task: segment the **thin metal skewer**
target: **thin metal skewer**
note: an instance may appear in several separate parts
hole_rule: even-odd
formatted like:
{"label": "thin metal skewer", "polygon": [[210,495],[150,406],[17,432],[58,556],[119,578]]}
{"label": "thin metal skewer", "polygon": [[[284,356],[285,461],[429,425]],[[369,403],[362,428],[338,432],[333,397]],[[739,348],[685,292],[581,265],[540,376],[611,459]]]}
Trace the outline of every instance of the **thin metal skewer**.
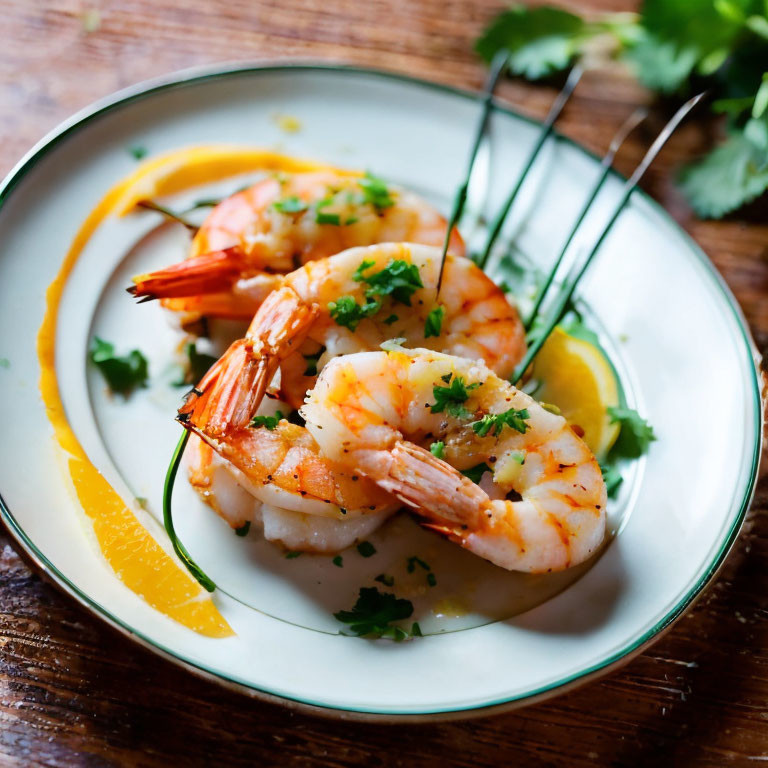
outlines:
{"label": "thin metal skewer", "polygon": [[493,94],[499,79],[505,68],[510,54],[505,50],[500,50],[494,57],[483,90],[482,109],[469,159],[464,181],[457,191],[443,246],[436,291],[436,296],[439,296],[447,252],[453,230],[462,214],[466,203],[471,176],[477,155],[482,142],[487,132],[493,103]]}
{"label": "thin metal skewer", "polygon": [[646,118],[648,113],[644,107],[634,111],[615,134],[607,151],[601,162],[601,172],[595,183],[568,236],[543,285],[540,290],[533,308],[525,324],[526,331],[530,330],[531,325],[538,314],[542,304],[546,297],[567,251],[589,210],[604,184],[610,172],[615,155],[629,134]]}
{"label": "thin metal skewer", "polygon": [[564,283],[558,295],[546,326],[531,345],[522,361],[515,370],[510,382],[517,384],[541,348],[552,331],[564,314],[578,284],[618,218],[640,180],[659,152],[681,122],[707,93],[702,92],[689,100],[681,106],[659,134],[625,185],[622,195],[612,214],[593,247],[578,269],[574,264],[575,276],[568,282]]}
{"label": "thin metal skewer", "polygon": [[545,121],[542,125],[537,141],[531,152],[515,186],[491,225],[490,233],[484,250],[478,264],[484,270],[494,245],[503,227],[510,209],[516,198],[529,172],[551,132],[554,124],[573,92],[583,73],[583,69],[579,64],[572,68],[565,84],[555,100]]}

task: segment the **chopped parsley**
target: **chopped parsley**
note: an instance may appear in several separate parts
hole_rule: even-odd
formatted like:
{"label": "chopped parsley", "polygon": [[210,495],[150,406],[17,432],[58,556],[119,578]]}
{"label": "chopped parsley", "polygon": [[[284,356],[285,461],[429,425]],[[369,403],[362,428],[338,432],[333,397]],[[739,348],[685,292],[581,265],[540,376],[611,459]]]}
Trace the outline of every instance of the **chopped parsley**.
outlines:
{"label": "chopped parsley", "polygon": [[431,569],[430,565],[421,559],[417,556],[412,556],[407,559],[407,573],[413,573],[415,569],[416,565],[429,572]]}
{"label": "chopped parsley", "polygon": [[388,587],[392,587],[394,584],[394,577],[389,575],[388,575],[382,573],[375,577],[373,581],[379,582],[383,584]]}
{"label": "chopped parsley", "polygon": [[148,362],[142,353],[137,349],[131,350],[126,356],[119,356],[115,354],[114,345],[95,336],[91,343],[89,354],[91,362],[96,365],[112,391],[125,395],[129,394],[134,388],[145,386],[148,378]]}
{"label": "chopped parsley", "polygon": [[336,301],[329,302],[328,307],[330,315],[339,326],[346,327],[353,333],[362,319],[376,314],[381,308],[381,302],[369,299],[366,304],[362,305],[358,304],[353,296],[347,295],[341,297]]}
{"label": "chopped parsley", "polygon": [[344,225],[347,226],[352,225],[358,222],[359,218],[354,216],[350,216],[344,221]]}
{"label": "chopped parsley", "polygon": [[527,409],[522,409],[518,410],[513,408],[505,412],[498,414],[488,414],[484,416],[479,420],[472,423],[473,430],[479,437],[485,437],[489,432],[493,431],[494,436],[500,435],[505,425],[524,434],[529,427],[526,420],[530,417]]}
{"label": "chopped parsley", "polygon": [[427,582],[430,587],[435,587],[437,583],[436,578],[434,573],[430,571],[427,575]]}
{"label": "chopped parsley", "polygon": [[410,307],[412,294],[418,289],[424,287],[417,266],[400,259],[393,259],[381,270],[366,276],[362,274],[376,264],[369,260],[364,260],[353,275],[355,281],[366,283],[369,287],[366,291],[366,296],[370,298],[379,296],[389,295],[396,301]]}
{"label": "chopped parsley", "polygon": [[414,622],[411,629],[411,635],[415,637],[423,637],[422,631],[418,622]]}
{"label": "chopped parsley", "polygon": [[440,336],[443,321],[445,313],[445,308],[442,306],[436,306],[428,314],[425,322],[424,335],[425,338],[436,337]]}
{"label": "chopped parsley", "polygon": [[521,451],[514,451],[509,454],[510,459],[516,463],[520,465],[525,465],[525,454]]}
{"label": "chopped parsley", "polygon": [[485,472],[493,472],[492,468],[483,462],[460,472],[474,483],[478,484]]}
{"label": "chopped parsley", "polygon": [[384,324],[390,325],[399,320],[399,317],[395,314],[391,314],[385,319],[383,321]]}
{"label": "chopped parsley", "polygon": [[446,387],[438,385],[433,387],[433,395],[436,401],[431,407],[431,413],[445,412],[455,418],[464,419],[469,418],[473,415],[462,405],[469,399],[469,392],[480,386],[480,383],[466,385],[462,376],[452,377],[452,373],[441,378],[450,385]]}
{"label": "chopped parsley", "polygon": [[366,558],[370,557],[376,554],[376,550],[372,543],[367,541],[363,541],[358,544],[356,548],[360,555]]}
{"label": "chopped parsley", "polygon": [[194,385],[201,380],[213,364],[217,361],[217,357],[203,353],[197,351],[195,341],[185,345],[184,350],[187,359],[180,376],[177,380],[173,382],[174,386]]}
{"label": "chopped parsley", "polygon": [[272,207],[279,212],[285,214],[291,214],[302,213],[308,209],[308,204],[295,196],[289,196],[273,203]]}
{"label": "chopped parsley", "polygon": [[363,193],[363,202],[371,204],[379,211],[393,206],[395,202],[386,184],[381,178],[377,177],[370,172],[366,172],[365,177],[358,181]]}
{"label": "chopped parsley", "polygon": [[278,410],[271,416],[254,416],[250,423],[250,427],[265,427],[272,432],[279,424],[280,420],[284,418],[282,412]]}
{"label": "chopped parsley", "polygon": [[637,458],[647,451],[651,442],[657,440],[653,430],[648,422],[644,419],[633,409],[618,407],[608,407],[607,411],[612,423],[619,423],[622,429],[610,454],[615,457]]}
{"label": "chopped parsley", "polygon": [[431,444],[429,449],[432,454],[436,457],[440,459],[444,458],[444,441],[436,441]]}
{"label": "chopped parsley", "polygon": [[326,346],[322,346],[318,351],[312,354],[303,356],[307,364],[303,376],[315,376],[319,373],[317,367],[319,359],[326,350]]}
{"label": "chopped parsley", "polygon": [[340,555],[336,555],[332,560],[333,565],[337,567],[343,567],[343,557]]}
{"label": "chopped parsley", "polygon": [[246,521],[243,525],[235,529],[235,534],[240,537],[246,537],[251,527],[251,521]]}
{"label": "chopped parsley", "polygon": [[341,220],[339,213],[328,213],[318,210],[316,213],[316,223],[320,224],[340,226]]}
{"label": "chopped parsley", "polygon": [[290,552],[286,552],[285,557],[287,559],[294,559],[299,557],[302,553],[303,552],[297,551],[288,551]]}
{"label": "chopped parsley", "polygon": [[413,605],[409,600],[398,598],[393,593],[382,593],[375,587],[364,587],[359,590],[359,596],[352,610],[344,610],[334,613],[334,617],[339,621],[348,625],[354,636],[375,638],[384,637],[397,641],[403,640],[410,636],[408,632],[400,627],[392,626],[391,622],[405,619],[411,616],[413,612]]}
{"label": "chopped parsley", "polygon": [[135,160],[139,161],[145,158],[148,154],[148,150],[143,146],[139,145],[135,145],[128,148],[128,151]]}

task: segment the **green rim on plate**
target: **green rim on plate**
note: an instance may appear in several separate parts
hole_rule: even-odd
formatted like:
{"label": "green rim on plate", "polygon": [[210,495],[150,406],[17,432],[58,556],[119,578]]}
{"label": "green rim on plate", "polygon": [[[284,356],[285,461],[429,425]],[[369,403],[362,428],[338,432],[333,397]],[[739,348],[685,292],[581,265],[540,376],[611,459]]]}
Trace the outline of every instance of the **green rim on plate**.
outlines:
{"label": "green rim on plate", "polygon": [[[761,435],[762,405],[757,361],[759,357],[738,304],[720,275],[700,248],[688,237],[690,250],[722,293],[739,327],[748,369],[751,373],[751,386],[757,423],[748,480],[739,510],[719,548],[699,579],[666,615],[644,634],[590,667],[529,692],[492,701],[480,706],[435,708],[416,713],[404,712],[384,712],[370,708],[347,708],[274,693],[233,676],[210,670],[136,631],[86,594],[57,569],[29,538],[0,495],[0,513],[11,534],[31,559],[65,591],[108,623],[152,650],[204,677],[271,701],[309,708],[315,713],[348,712],[358,717],[385,720],[412,720],[421,718],[458,716],[470,713],[484,714],[493,709],[505,708],[547,696],[576,682],[603,672],[638,653],[660,633],[680,617],[717,573],[736,539],[754,494],[762,445]],[[0,207],[6,201],[15,187],[41,159],[71,133],[104,114],[162,91],[178,89],[204,81],[232,77],[280,72],[310,71],[360,74],[403,82],[417,87],[441,91],[467,100],[480,101],[479,94],[406,76],[373,69],[339,65],[292,63],[276,65],[226,65],[221,67],[189,70],[163,78],[151,80],[123,90],[82,110],[48,134],[17,164],[0,186]],[[637,194],[677,228],[675,222],[664,209],[640,189]],[[507,107],[495,104],[496,110],[535,125],[540,123]],[[597,161],[597,156],[565,137],[553,132],[553,140],[564,142]],[[623,178],[613,170],[614,177]]]}

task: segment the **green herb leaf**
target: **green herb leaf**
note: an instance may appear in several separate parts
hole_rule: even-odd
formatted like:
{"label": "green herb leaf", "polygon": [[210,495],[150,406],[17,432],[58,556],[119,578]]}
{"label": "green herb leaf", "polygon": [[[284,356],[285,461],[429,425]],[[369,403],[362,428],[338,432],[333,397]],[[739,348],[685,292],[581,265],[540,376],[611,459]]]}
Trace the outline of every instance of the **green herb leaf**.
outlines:
{"label": "green herb leaf", "polygon": [[336,213],[326,213],[322,211],[316,211],[316,223],[321,224],[328,225],[332,225],[339,226],[341,222],[340,214]]}
{"label": "green herb leaf", "polygon": [[641,418],[634,409],[615,407],[608,407],[607,411],[612,423],[618,423],[622,426],[618,438],[611,451],[611,457],[637,458],[646,452],[651,442],[656,440],[653,429],[645,419]]}
{"label": "green herb leaf", "polygon": [[365,177],[360,179],[358,183],[363,192],[363,202],[371,204],[379,211],[393,206],[395,202],[385,182],[371,173],[366,171]]}
{"label": "green herb leaf", "polygon": [[148,364],[146,359],[139,350],[134,349],[124,356],[117,356],[114,351],[114,345],[95,336],[91,343],[89,354],[91,362],[96,365],[110,388],[114,392],[127,395],[136,387],[145,386],[148,378]]}
{"label": "green herb leaf", "polygon": [[430,587],[435,587],[437,583],[435,575],[432,571],[427,574],[427,582]]}
{"label": "green herb leaf", "polygon": [[437,385],[433,387],[433,396],[436,402],[431,407],[431,413],[445,412],[455,418],[464,419],[469,418],[473,415],[461,405],[468,400],[470,391],[480,386],[479,382],[466,386],[462,376],[456,376],[451,382],[450,373],[447,380],[451,384],[447,387]]}
{"label": "green herb leaf", "polygon": [[422,631],[418,622],[414,622],[411,629],[411,635],[415,637],[423,637]]}
{"label": "green herb leaf", "polygon": [[385,324],[390,325],[399,320],[399,318],[396,314],[392,314],[382,321]]}
{"label": "green herb leaf", "polygon": [[376,587],[364,588],[359,589],[359,596],[352,610],[343,610],[333,614],[339,622],[350,625],[350,629],[356,636],[379,637],[388,637],[396,641],[405,639],[409,634],[400,628],[391,626],[391,622],[405,619],[411,616],[413,612],[413,605],[409,600],[401,599],[390,593],[381,593]]}
{"label": "green herb leaf", "polygon": [[490,466],[483,462],[467,469],[461,471],[461,473],[473,482],[477,484],[479,483],[484,473],[493,471]]}
{"label": "green herb leaf", "polygon": [[768,147],[760,146],[747,136],[753,135],[758,138],[761,123],[765,126],[766,115],[759,121],[753,119],[748,122],[743,131],[734,131],[727,140],[698,162],[685,168],[679,178],[680,185],[691,205],[698,215],[704,217],[718,218],[763,194],[768,188]]}
{"label": "green herb leaf", "polygon": [[275,429],[284,417],[281,411],[277,410],[273,416],[266,416],[258,415],[253,417],[250,423],[250,427],[264,427],[271,431]]}
{"label": "green herb leaf", "polygon": [[424,287],[419,272],[418,267],[403,260],[392,260],[381,270],[368,276],[362,274],[376,263],[365,260],[352,277],[359,282],[363,282],[369,285],[366,295],[370,297],[389,295],[396,301],[409,306],[411,305],[411,297],[416,290]]}
{"label": "green herb leaf", "polygon": [[337,567],[343,567],[343,557],[340,555],[336,555],[332,560],[333,565]]}
{"label": "green herb leaf", "polygon": [[445,308],[442,306],[435,306],[429,313],[425,322],[424,337],[427,338],[440,336],[442,324],[445,313]]}
{"label": "green herb leaf", "polygon": [[429,449],[432,454],[436,457],[440,459],[444,458],[444,441],[436,441],[431,444]]}
{"label": "green herb leaf", "polygon": [[251,527],[251,521],[246,521],[243,525],[235,529],[235,534],[240,537],[246,537]]}
{"label": "green herb leaf", "polygon": [[431,569],[430,565],[423,560],[416,556],[412,556],[407,559],[407,573],[413,573],[417,565],[426,571],[430,571]]}
{"label": "green herb leaf", "polygon": [[129,147],[128,151],[135,160],[139,161],[143,159],[148,155],[148,151],[145,147],[138,145],[133,146]]}
{"label": "green herb leaf", "polygon": [[472,423],[473,431],[481,437],[485,437],[492,429],[494,437],[500,435],[505,425],[519,432],[524,434],[529,427],[527,421],[530,417],[528,410],[523,408],[519,410],[512,408],[505,412],[498,414],[488,414],[484,416],[478,421]]}
{"label": "green herb leaf", "polygon": [[285,214],[295,214],[304,212],[309,208],[308,204],[295,196],[289,196],[273,203],[272,207],[279,212]]}
{"label": "green herb leaf", "polygon": [[394,577],[382,573],[375,577],[374,580],[383,584],[388,587],[392,587],[394,584]]}
{"label": "green herb leaf", "polygon": [[199,382],[205,375],[213,364],[217,361],[217,357],[203,353],[199,353],[196,348],[196,342],[185,344],[184,351],[187,359],[180,377],[175,381],[171,383],[175,386],[180,386],[193,385]]}
{"label": "green herb leaf", "polygon": [[546,6],[530,8],[518,5],[503,12],[493,20],[476,44],[476,51],[489,63],[500,48],[510,51],[509,70],[531,79],[538,79],[568,68],[578,53],[585,37],[586,25],[582,19],[561,9]]}
{"label": "green herb leaf", "polygon": [[330,315],[339,326],[346,327],[353,333],[362,319],[376,314],[381,308],[381,302],[369,299],[365,305],[358,305],[353,296],[347,295],[340,297],[336,302],[329,302],[328,307]]}
{"label": "green herb leaf", "polygon": [[623,477],[615,466],[611,465],[600,465],[600,468],[609,498],[615,498],[623,481]]}
{"label": "green herb leaf", "polygon": [[373,556],[376,552],[374,545],[367,541],[363,541],[358,544],[356,548],[360,555],[366,558]]}
{"label": "green herb leaf", "polygon": [[319,373],[317,367],[319,359],[324,353],[326,351],[326,347],[322,346],[316,353],[308,355],[303,355],[304,358],[307,364],[303,376],[315,376]]}
{"label": "green herb leaf", "polygon": [[290,551],[285,554],[285,558],[288,559],[294,559],[299,557],[302,553],[303,552],[297,551]]}

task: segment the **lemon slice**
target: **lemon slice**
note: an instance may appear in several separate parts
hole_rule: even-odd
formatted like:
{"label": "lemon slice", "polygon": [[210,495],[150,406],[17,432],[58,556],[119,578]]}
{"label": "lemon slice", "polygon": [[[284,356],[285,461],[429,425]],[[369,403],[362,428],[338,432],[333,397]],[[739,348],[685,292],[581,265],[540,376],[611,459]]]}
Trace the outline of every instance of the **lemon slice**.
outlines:
{"label": "lemon slice", "polygon": [[598,460],[603,458],[618,437],[620,425],[611,423],[606,408],[619,406],[618,388],[614,372],[601,350],[588,342],[570,335],[556,326],[534,360],[532,377],[542,382],[535,395],[540,401],[556,405],[570,424],[583,433],[583,438]]}

